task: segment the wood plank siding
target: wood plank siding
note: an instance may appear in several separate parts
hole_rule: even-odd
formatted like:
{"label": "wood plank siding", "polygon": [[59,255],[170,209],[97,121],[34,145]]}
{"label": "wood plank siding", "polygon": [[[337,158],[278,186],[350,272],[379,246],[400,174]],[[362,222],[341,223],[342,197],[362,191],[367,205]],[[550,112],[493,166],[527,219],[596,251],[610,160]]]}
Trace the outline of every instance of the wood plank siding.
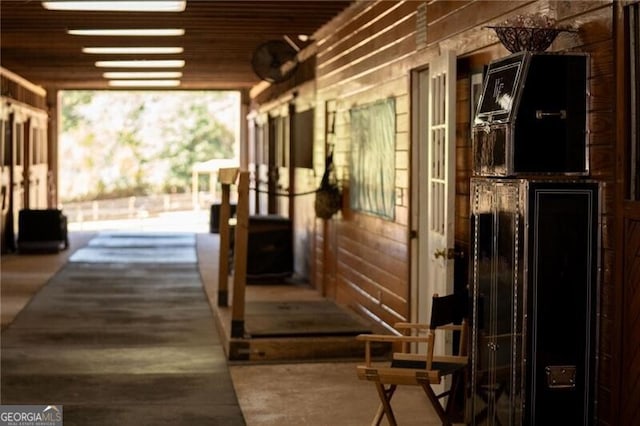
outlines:
{"label": "wood plank siding", "polygon": [[[508,55],[492,31],[483,28],[519,14],[539,13],[554,17],[562,24],[570,25],[578,31],[560,35],[549,50],[587,52],[590,56],[588,123],[589,127],[588,141],[591,176],[603,183],[602,245],[599,324],[600,330],[597,424],[613,425],[612,400],[613,373],[612,358],[616,345],[614,317],[616,308],[614,287],[616,258],[615,208],[616,168],[615,47],[612,20],[614,6],[612,0],[592,1],[432,1],[382,1],[358,2],[316,33],[315,122],[314,166],[317,184],[322,173],[328,137],[327,118],[335,114],[334,132],[330,135],[335,151],[334,159],[344,191],[344,206],[340,214],[327,221],[316,219],[312,245],[312,283],[326,295],[387,326],[397,321],[410,320],[416,301],[411,300],[411,197],[412,165],[411,103],[412,71],[424,68],[444,50],[454,50],[458,58],[456,86],[456,126],[455,243],[465,251],[469,246],[469,183],[472,167],[471,142],[471,75],[478,72],[490,61]],[[396,196],[395,219],[389,220],[349,209],[350,109],[388,98],[394,98],[396,107],[395,152],[395,190]],[[637,233],[636,222],[627,224]],[[635,268],[626,273],[635,274]]]}
{"label": "wood plank siding", "polygon": [[37,109],[43,110],[47,110],[46,92],[43,88],[36,86],[7,70],[3,70],[0,74],[0,91],[3,96],[12,99],[21,103]]}
{"label": "wood plank siding", "polygon": [[623,349],[622,370],[624,375],[620,406],[622,410],[621,416],[625,424],[637,424],[640,419],[640,407],[637,403],[640,399],[640,360],[640,339],[636,339],[640,334],[640,218],[638,218],[640,211],[636,205],[635,212],[636,218],[629,218],[624,222],[625,238],[624,279],[629,285],[624,291],[625,296],[624,325],[626,337],[623,341]]}
{"label": "wood plank siding", "polygon": [[[296,84],[286,81],[268,87],[253,98],[254,110],[250,115],[253,138],[249,143],[249,169],[254,171],[251,187],[264,191],[250,195],[254,202],[251,211],[255,214],[275,214],[292,219],[293,229],[293,250],[299,255],[294,257],[294,271],[299,278],[308,279],[313,270],[313,235],[315,224],[315,214],[313,207],[316,176],[312,167],[295,167],[296,156],[303,156],[305,147],[295,141],[295,115],[315,109],[315,84],[308,64],[315,64],[313,57],[300,65],[301,74],[293,78]],[[278,130],[278,135],[274,135],[268,123],[282,118],[282,125],[286,127]],[[273,185],[267,186],[270,166],[277,178]],[[269,205],[267,191],[272,192],[275,202]],[[313,153],[316,163],[323,154]],[[278,140],[270,146],[269,140],[274,137]],[[311,151],[316,146],[312,141]],[[286,96],[277,96],[283,92]]]}
{"label": "wood plank siding", "polygon": [[57,204],[56,192],[51,190],[57,186],[53,172],[57,164],[57,158],[52,158],[55,153],[52,142],[49,138],[50,132],[50,113],[52,109],[47,107],[50,94],[43,88],[0,66],[0,84],[1,88],[0,107],[0,184],[1,188],[0,199],[3,207],[0,217],[0,250],[3,254],[17,251],[17,237],[20,231],[20,212],[24,209],[41,209]]}
{"label": "wood plank siding", "polygon": [[617,111],[615,124],[617,151],[615,158],[616,182],[614,216],[612,233],[619,236],[612,251],[616,256],[611,256],[611,262],[608,267],[613,280],[621,285],[612,286],[607,294],[608,302],[607,316],[608,338],[614,351],[606,370],[611,376],[610,406],[612,411],[610,416],[612,424],[640,424],[640,337],[640,261],[640,190],[637,183],[640,170],[640,159],[637,154],[640,143],[639,125],[640,113],[640,90],[638,83],[640,48],[638,41],[640,34],[640,2],[636,0],[626,0],[614,3],[614,16],[616,76],[615,82]]}

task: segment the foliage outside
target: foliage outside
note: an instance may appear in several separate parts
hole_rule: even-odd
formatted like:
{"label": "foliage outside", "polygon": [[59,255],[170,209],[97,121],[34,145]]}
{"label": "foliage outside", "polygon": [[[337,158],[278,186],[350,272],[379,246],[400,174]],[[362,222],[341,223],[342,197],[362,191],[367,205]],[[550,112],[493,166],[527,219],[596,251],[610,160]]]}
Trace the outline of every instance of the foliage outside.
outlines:
{"label": "foliage outside", "polygon": [[192,168],[195,163],[213,159],[237,158],[240,99],[238,92],[188,91],[157,92],[143,91],[62,91],[61,98],[60,165],[60,197],[62,201],[92,200],[159,193],[187,192],[191,190]]}

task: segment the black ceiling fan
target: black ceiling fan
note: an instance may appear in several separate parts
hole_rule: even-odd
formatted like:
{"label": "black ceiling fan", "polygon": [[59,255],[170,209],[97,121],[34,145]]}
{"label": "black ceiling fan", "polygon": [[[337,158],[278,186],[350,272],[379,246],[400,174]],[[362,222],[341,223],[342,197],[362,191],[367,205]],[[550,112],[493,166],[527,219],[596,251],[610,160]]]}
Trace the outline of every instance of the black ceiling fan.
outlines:
{"label": "black ceiling fan", "polygon": [[298,50],[285,41],[279,40],[269,40],[259,45],[254,52],[251,63],[254,71],[261,79],[272,83],[276,83],[284,81],[290,78],[295,72],[298,66],[298,61],[297,56]]}

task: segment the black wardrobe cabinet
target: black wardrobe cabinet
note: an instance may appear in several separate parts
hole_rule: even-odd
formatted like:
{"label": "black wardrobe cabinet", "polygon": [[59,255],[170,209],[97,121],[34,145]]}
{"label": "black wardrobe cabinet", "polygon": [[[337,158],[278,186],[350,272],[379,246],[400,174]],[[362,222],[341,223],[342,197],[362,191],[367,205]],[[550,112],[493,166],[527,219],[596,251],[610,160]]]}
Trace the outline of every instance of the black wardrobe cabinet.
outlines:
{"label": "black wardrobe cabinet", "polygon": [[471,178],[471,232],[472,240],[471,279],[472,319],[469,417],[471,425],[590,425],[593,420],[596,371],[595,359],[597,340],[599,209],[599,185],[592,181]]}

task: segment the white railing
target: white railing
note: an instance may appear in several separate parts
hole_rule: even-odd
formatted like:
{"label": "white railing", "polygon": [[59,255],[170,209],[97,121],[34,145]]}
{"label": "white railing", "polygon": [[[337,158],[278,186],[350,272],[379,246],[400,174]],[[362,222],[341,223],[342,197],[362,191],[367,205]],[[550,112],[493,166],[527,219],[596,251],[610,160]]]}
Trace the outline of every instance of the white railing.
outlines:
{"label": "white railing", "polygon": [[137,219],[155,216],[166,212],[208,210],[213,202],[209,193],[203,193],[198,198],[198,203],[194,205],[194,198],[191,193],[183,193],[179,194],[160,194],[145,196],[138,196],[104,200],[63,203],[61,207],[70,223],[96,221],[126,219]]}

